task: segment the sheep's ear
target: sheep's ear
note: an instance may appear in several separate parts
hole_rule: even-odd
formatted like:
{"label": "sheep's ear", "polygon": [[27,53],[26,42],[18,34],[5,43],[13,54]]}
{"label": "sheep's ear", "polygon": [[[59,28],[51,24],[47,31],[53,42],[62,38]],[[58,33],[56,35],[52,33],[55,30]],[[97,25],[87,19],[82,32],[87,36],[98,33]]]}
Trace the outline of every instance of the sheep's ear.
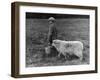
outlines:
{"label": "sheep's ear", "polygon": [[54,45],[55,43],[55,41],[53,40]]}
{"label": "sheep's ear", "polygon": [[53,42],[54,44],[58,44],[59,42],[58,43],[55,39]]}
{"label": "sheep's ear", "polygon": [[55,40],[53,40],[53,43],[55,43]]}

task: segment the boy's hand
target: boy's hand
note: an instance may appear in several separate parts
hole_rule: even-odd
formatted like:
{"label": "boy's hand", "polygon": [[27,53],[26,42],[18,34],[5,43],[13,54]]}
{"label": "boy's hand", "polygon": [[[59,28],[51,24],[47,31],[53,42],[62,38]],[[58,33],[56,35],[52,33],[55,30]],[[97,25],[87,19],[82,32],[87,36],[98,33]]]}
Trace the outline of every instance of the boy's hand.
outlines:
{"label": "boy's hand", "polygon": [[52,46],[52,44],[48,43],[49,46]]}

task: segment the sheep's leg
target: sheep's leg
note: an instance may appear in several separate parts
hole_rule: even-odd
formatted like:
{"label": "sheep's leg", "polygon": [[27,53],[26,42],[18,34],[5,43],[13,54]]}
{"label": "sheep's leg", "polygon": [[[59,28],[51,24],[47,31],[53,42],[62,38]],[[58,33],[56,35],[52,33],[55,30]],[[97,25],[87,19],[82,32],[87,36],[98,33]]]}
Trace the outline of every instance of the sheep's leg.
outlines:
{"label": "sheep's leg", "polygon": [[70,55],[68,54],[67,53],[67,58],[70,59]]}
{"label": "sheep's leg", "polygon": [[67,59],[66,56],[65,54],[65,59]]}
{"label": "sheep's leg", "polygon": [[81,55],[79,58],[81,62],[83,58],[83,57]]}
{"label": "sheep's leg", "polygon": [[82,61],[83,57],[81,52],[79,56],[78,56],[80,61]]}
{"label": "sheep's leg", "polygon": [[67,53],[63,53],[63,54],[65,58],[66,59],[67,59],[66,54]]}
{"label": "sheep's leg", "polygon": [[60,57],[61,53],[60,54],[59,52],[58,57]]}

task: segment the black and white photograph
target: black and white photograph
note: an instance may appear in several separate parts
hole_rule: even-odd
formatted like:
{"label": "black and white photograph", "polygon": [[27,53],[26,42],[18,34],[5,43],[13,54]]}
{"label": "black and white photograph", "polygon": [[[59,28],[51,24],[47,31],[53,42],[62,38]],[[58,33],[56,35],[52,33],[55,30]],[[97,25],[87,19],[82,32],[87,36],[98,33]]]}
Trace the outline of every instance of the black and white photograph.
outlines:
{"label": "black and white photograph", "polygon": [[87,64],[87,66],[90,62],[90,44],[89,40],[90,34],[89,36],[90,31],[89,20],[90,20],[90,16],[89,15],[85,15],[61,14],[56,14],[38,13],[32,13],[26,12],[26,67],[37,67],[50,66],[73,65],[82,65]]}
{"label": "black and white photograph", "polygon": [[12,76],[17,77],[29,77],[50,76],[63,75],[78,74],[93,73],[97,73],[97,7],[93,6],[88,6],[68,5],[47,4],[37,3],[32,3],[16,2],[12,4],[12,61]]}

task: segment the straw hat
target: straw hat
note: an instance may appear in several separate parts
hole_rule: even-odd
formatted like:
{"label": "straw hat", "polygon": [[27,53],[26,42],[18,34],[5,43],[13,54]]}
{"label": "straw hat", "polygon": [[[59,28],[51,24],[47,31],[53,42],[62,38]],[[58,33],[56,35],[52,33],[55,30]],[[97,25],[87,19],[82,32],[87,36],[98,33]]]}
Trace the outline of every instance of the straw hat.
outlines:
{"label": "straw hat", "polygon": [[53,17],[51,17],[47,20],[50,21],[55,21],[55,18]]}

